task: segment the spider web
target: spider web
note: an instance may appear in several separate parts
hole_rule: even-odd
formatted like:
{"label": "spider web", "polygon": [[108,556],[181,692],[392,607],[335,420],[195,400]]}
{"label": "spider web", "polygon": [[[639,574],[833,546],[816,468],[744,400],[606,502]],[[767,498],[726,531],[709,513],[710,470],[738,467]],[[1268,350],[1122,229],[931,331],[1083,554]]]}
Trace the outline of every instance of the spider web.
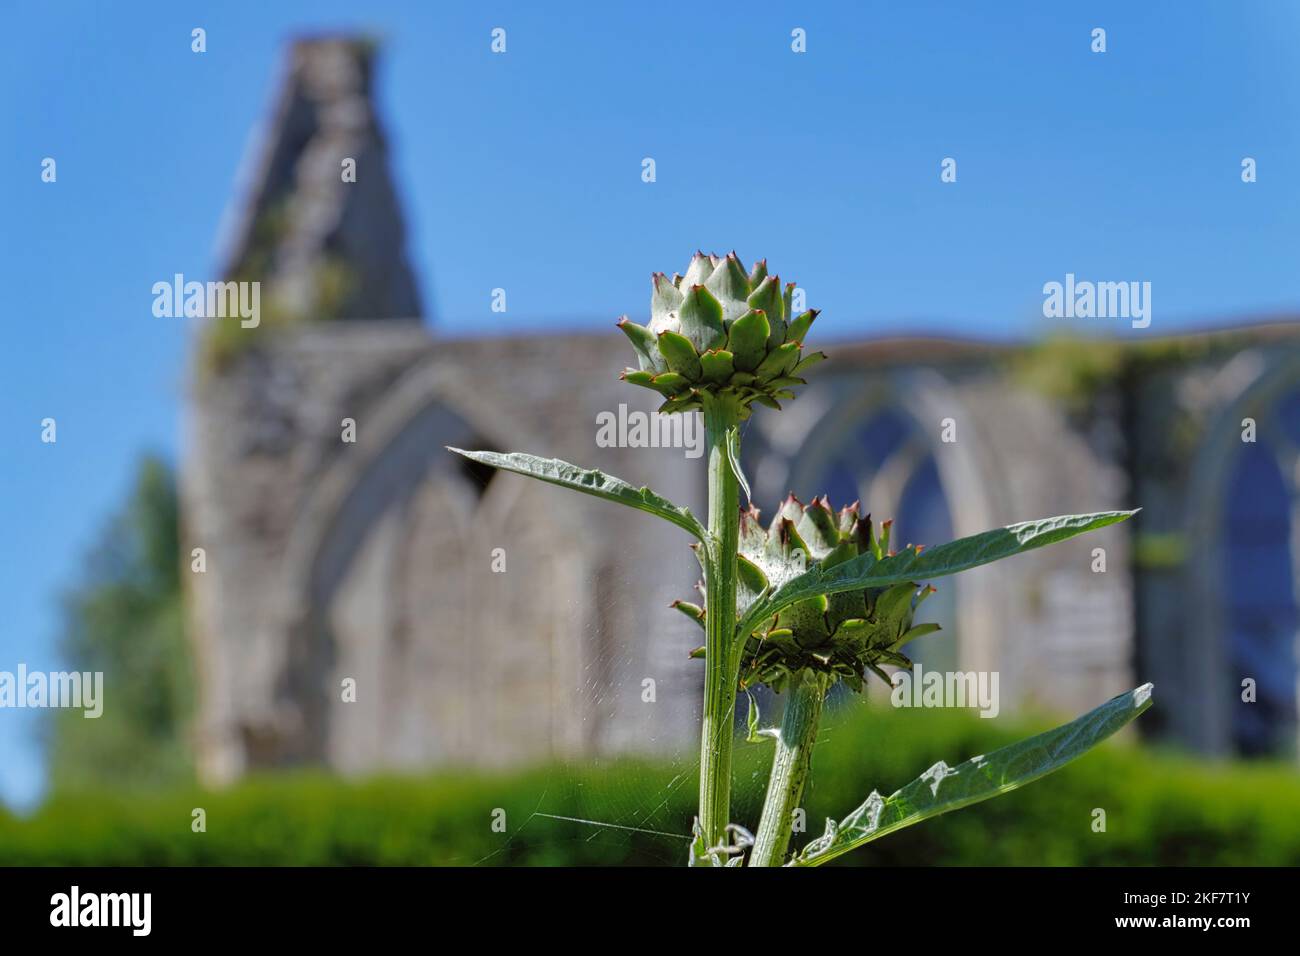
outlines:
{"label": "spider web", "polygon": [[[704,662],[687,659],[690,649],[701,643],[698,628],[667,606],[674,598],[688,599],[693,595],[668,588],[653,603],[663,615],[651,623],[657,640],[648,662],[651,673],[669,664],[675,676],[671,699],[642,704],[639,679],[611,680],[611,675],[635,675],[648,663],[635,646],[645,635],[596,634],[597,626],[589,627],[582,646],[595,649],[583,664],[581,685],[576,688],[574,704],[592,721],[613,718],[619,729],[583,753],[556,760],[547,767],[533,807],[524,820],[511,824],[501,846],[473,864],[496,865],[538,845],[600,844],[608,861],[680,866],[686,862],[699,782],[699,728]],[[605,611],[611,611],[621,595],[643,586],[626,573],[609,573],[617,587],[589,589],[589,599]],[[767,777],[757,771],[733,776],[733,803],[760,801]],[[737,708],[739,726],[743,729],[748,703],[742,692]],[[608,620],[610,615],[597,613],[592,620]],[[628,718],[629,708],[640,707],[640,713]],[[746,746],[741,736],[735,744],[737,750]],[[762,747],[765,760],[770,758],[770,747]],[[659,682],[659,695],[668,682]]]}

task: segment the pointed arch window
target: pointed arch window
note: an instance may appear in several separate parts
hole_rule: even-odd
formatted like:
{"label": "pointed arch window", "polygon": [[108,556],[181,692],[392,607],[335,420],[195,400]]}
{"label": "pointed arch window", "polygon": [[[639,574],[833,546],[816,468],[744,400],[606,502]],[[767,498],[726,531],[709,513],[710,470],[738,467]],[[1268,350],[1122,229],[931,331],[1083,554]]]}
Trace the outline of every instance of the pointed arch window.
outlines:
{"label": "pointed arch window", "polygon": [[1227,483],[1220,537],[1224,576],[1224,617],[1229,665],[1234,674],[1255,680],[1256,702],[1233,708],[1232,736],[1235,749],[1246,755],[1277,755],[1295,746],[1297,711],[1297,637],[1300,630],[1300,611],[1297,607],[1296,518],[1300,494],[1300,389],[1285,396],[1258,418],[1255,442],[1243,442]]}
{"label": "pointed arch window", "polygon": [[[952,539],[953,521],[930,441],[912,418],[896,408],[878,406],[867,414],[856,428],[849,432],[810,491],[826,492],[837,509],[857,499],[877,523],[892,518],[895,544],[936,544]],[[934,640],[919,642],[908,651],[927,668],[956,669],[957,660],[956,582],[949,577],[919,611],[918,622],[941,622],[945,635]]]}

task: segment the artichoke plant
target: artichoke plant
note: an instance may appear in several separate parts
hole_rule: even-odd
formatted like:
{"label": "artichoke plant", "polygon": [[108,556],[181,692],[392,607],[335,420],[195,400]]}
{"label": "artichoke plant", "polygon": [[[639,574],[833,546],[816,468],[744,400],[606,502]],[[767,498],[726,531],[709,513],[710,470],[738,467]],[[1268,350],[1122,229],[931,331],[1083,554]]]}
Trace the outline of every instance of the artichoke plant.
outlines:
{"label": "artichoke plant", "polygon": [[[708,523],[654,492],[593,469],[522,453],[452,450],[475,461],[654,514],[691,534],[703,575],[704,605],[677,604],[704,628],[699,807],[689,859],[693,865],[775,865],[786,861],[792,815],[802,797],[825,695],[838,680],[861,692],[867,672],[884,677],[883,665],[908,665],[903,646],[938,626],[913,624],[913,613],[933,588],[916,583],[977,567],[1123,521],[1136,512],[1112,511],[1023,522],[932,547],[890,551],[890,524],[882,523],[879,536],[855,503],[836,514],[823,496],[805,506],[790,495],[764,530],[752,505],[741,510],[741,424],[758,404],[778,411],[823,353],[803,354],[803,341],[818,313],[812,309],[793,316],[793,283],[783,288],[762,259],[748,272],[734,253],[724,257],[696,253],[684,276],[654,274],[649,324],[620,319],[619,326],[631,341],[640,367],[623,371],[624,380],[662,394],[664,414],[699,409],[704,420],[707,457]],[[1124,694],[1064,726],[951,768],[941,763],[886,799],[875,793],[789,862],[815,866],[904,826],[1003,793],[1062,766],[1120,728],[1150,705],[1150,684]],[[731,763],[738,689],[766,683],[787,697],[780,729],[763,735],[776,739],[773,767],[756,837],[730,819]]]}

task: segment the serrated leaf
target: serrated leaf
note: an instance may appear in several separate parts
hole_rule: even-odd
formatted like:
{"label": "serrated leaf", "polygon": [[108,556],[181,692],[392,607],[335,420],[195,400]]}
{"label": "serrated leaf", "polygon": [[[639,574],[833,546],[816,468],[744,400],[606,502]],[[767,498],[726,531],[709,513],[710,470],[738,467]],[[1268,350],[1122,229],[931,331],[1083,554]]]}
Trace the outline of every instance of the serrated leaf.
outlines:
{"label": "serrated leaf", "polygon": [[953,768],[940,761],[914,781],[885,799],[874,791],[861,806],[839,823],[828,820],[825,834],[809,843],[788,866],[817,866],[890,833],[932,817],[1014,790],[1066,765],[1126,725],[1151,706],[1153,685],[1147,683],[1110,701],[1071,722],[986,755],[977,756]]}
{"label": "serrated leaf", "polygon": [[525,453],[501,453],[486,451],[468,451],[447,445],[449,451],[477,462],[618,503],[661,517],[682,528],[702,542],[708,542],[708,532],[687,508],[676,505],[645,487],[637,488],[627,482],[594,469],[585,469],[558,459],[545,459]]}
{"label": "serrated leaf", "polygon": [[770,595],[751,606],[737,626],[737,642],[744,641],[760,623],[799,601],[814,597],[859,589],[880,588],[953,574],[1065,540],[1080,534],[1112,525],[1131,517],[1137,511],[1112,511],[1092,514],[1061,516],[1017,524],[967,537],[918,552],[911,548],[891,557],[878,558],[869,552],[825,570],[818,564],[787,582]]}

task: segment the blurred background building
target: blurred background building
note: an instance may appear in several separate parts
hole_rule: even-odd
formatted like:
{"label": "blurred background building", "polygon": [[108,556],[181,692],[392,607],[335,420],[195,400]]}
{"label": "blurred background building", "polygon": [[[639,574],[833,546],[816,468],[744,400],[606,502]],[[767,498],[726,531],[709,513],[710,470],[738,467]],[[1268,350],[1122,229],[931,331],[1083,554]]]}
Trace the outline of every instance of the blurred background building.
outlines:
{"label": "blurred background building", "polygon": [[[598,467],[703,511],[703,470],[676,449],[597,448],[598,413],[655,405],[615,379],[631,352],[617,333],[443,339],[422,308],[405,251],[403,220],[371,94],[373,48],[343,37],[298,41],[241,210],[226,276],[262,282],[263,324],[254,331],[219,322],[197,342],[182,483],[181,553],[204,548],[207,572],[187,576],[189,632],[198,668],[197,755],[203,778],[225,783],[252,769],[317,763],[347,772],[469,764],[509,765],[560,756],[684,747],[693,733],[701,673],[686,655],[696,635],[666,604],[690,590],[697,570],[675,528],[523,479],[465,467],[444,445],[527,451]],[[1022,347],[927,339],[832,343],[810,386],[780,415],[757,413],[744,438],[756,504],[769,510],[787,490],[864,503],[878,519],[893,516],[899,540],[928,544],[1037,516],[1143,506],[1137,521],[943,582],[926,611],[946,629],[919,652],[925,667],[1000,671],[1002,706],[1079,713],[1139,681],[1154,680],[1161,698],[1141,729],[1209,754],[1294,753],[1297,715],[1296,487],[1300,476],[1300,353],[1293,325],[1282,324],[1121,344],[1058,340]],[[646,708],[641,698],[645,678],[656,680],[658,707]],[[1256,682],[1257,703],[1241,705],[1244,679]],[[356,680],[356,703],[342,703],[341,685]],[[356,160],[356,182],[339,175],[345,159]],[[504,548],[505,573],[493,571],[493,549]]]}

